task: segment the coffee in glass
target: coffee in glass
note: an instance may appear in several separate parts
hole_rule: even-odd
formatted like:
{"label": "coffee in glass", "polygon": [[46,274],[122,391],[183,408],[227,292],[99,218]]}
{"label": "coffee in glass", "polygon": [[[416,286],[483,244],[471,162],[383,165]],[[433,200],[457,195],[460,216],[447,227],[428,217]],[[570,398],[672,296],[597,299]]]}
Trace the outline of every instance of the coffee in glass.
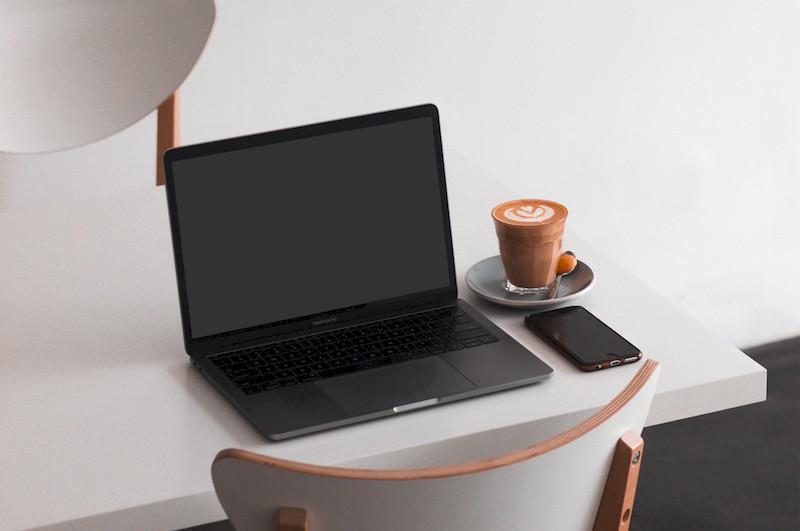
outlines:
{"label": "coffee in glass", "polygon": [[511,293],[537,296],[541,298],[551,298],[555,295],[557,265],[562,253],[562,239],[568,211],[563,205],[552,201],[537,199],[521,199],[503,203],[493,208],[492,213],[499,245],[501,259],[506,273],[505,290]]}

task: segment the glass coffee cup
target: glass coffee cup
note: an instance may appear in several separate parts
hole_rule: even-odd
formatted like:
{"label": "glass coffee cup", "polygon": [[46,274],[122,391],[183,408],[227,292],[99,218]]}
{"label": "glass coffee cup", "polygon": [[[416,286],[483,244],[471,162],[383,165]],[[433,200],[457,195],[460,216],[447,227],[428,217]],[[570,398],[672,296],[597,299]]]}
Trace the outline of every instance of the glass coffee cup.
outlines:
{"label": "glass coffee cup", "polygon": [[565,206],[553,201],[538,199],[520,199],[499,204],[491,211],[497,235],[501,259],[506,273],[505,290],[510,293],[544,299],[554,297],[557,286],[557,266],[562,254],[562,240],[568,212]]}

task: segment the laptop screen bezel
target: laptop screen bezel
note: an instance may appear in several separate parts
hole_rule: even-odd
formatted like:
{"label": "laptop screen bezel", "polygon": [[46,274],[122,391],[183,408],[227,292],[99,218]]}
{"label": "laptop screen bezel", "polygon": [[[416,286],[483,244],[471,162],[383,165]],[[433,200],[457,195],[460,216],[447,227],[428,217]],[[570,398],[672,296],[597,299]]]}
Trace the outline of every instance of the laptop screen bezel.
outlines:
{"label": "laptop screen bezel", "polygon": [[[167,198],[177,280],[184,343],[188,354],[204,356],[250,345],[323,330],[332,327],[340,327],[349,323],[355,324],[369,317],[438,305],[457,297],[455,268],[438,109],[432,103],[406,108],[335,120],[175,148],[166,151],[163,158]],[[347,308],[342,308],[273,323],[264,324],[202,337],[193,337],[182,248],[173,166],[177,161],[246,149],[265,145],[400,122],[429,117],[432,125],[444,231],[449,282],[448,286],[417,294],[398,297]]]}

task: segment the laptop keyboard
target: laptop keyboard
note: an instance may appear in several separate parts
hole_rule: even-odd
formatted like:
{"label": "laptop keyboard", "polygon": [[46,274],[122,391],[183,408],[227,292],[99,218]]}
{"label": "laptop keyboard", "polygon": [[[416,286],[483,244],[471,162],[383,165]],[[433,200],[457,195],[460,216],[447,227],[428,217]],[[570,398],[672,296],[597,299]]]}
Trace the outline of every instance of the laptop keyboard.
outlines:
{"label": "laptop keyboard", "polygon": [[498,341],[495,337],[457,307],[448,307],[284,341],[210,357],[213,363],[238,385],[244,393],[250,394],[346,374],[368,369],[458,350],[466,349]]}

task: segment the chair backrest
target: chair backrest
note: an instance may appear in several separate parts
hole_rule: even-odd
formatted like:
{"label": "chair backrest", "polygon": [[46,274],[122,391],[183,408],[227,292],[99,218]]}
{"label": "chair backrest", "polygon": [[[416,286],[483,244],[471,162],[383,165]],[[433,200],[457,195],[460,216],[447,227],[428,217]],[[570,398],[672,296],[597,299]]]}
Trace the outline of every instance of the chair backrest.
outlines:
{"label": "chair backrest", "polygon": [[340,529],[354,530],[487,529],[625,529],[629,521],[642,453],[641,431],[650,406],[659,370],[658,362],[645,360],[636,375],[612,401],[580,424],[554,437],[523,449],[482,460],[431,468],[380,470],[321,466],[284,460],[236,449],[222,450],[212,464],[212,476],[217,495],[233,526],[239,531],[278,529],[279,515],[286,529],[304,529],[304,518],[312,531]]}

